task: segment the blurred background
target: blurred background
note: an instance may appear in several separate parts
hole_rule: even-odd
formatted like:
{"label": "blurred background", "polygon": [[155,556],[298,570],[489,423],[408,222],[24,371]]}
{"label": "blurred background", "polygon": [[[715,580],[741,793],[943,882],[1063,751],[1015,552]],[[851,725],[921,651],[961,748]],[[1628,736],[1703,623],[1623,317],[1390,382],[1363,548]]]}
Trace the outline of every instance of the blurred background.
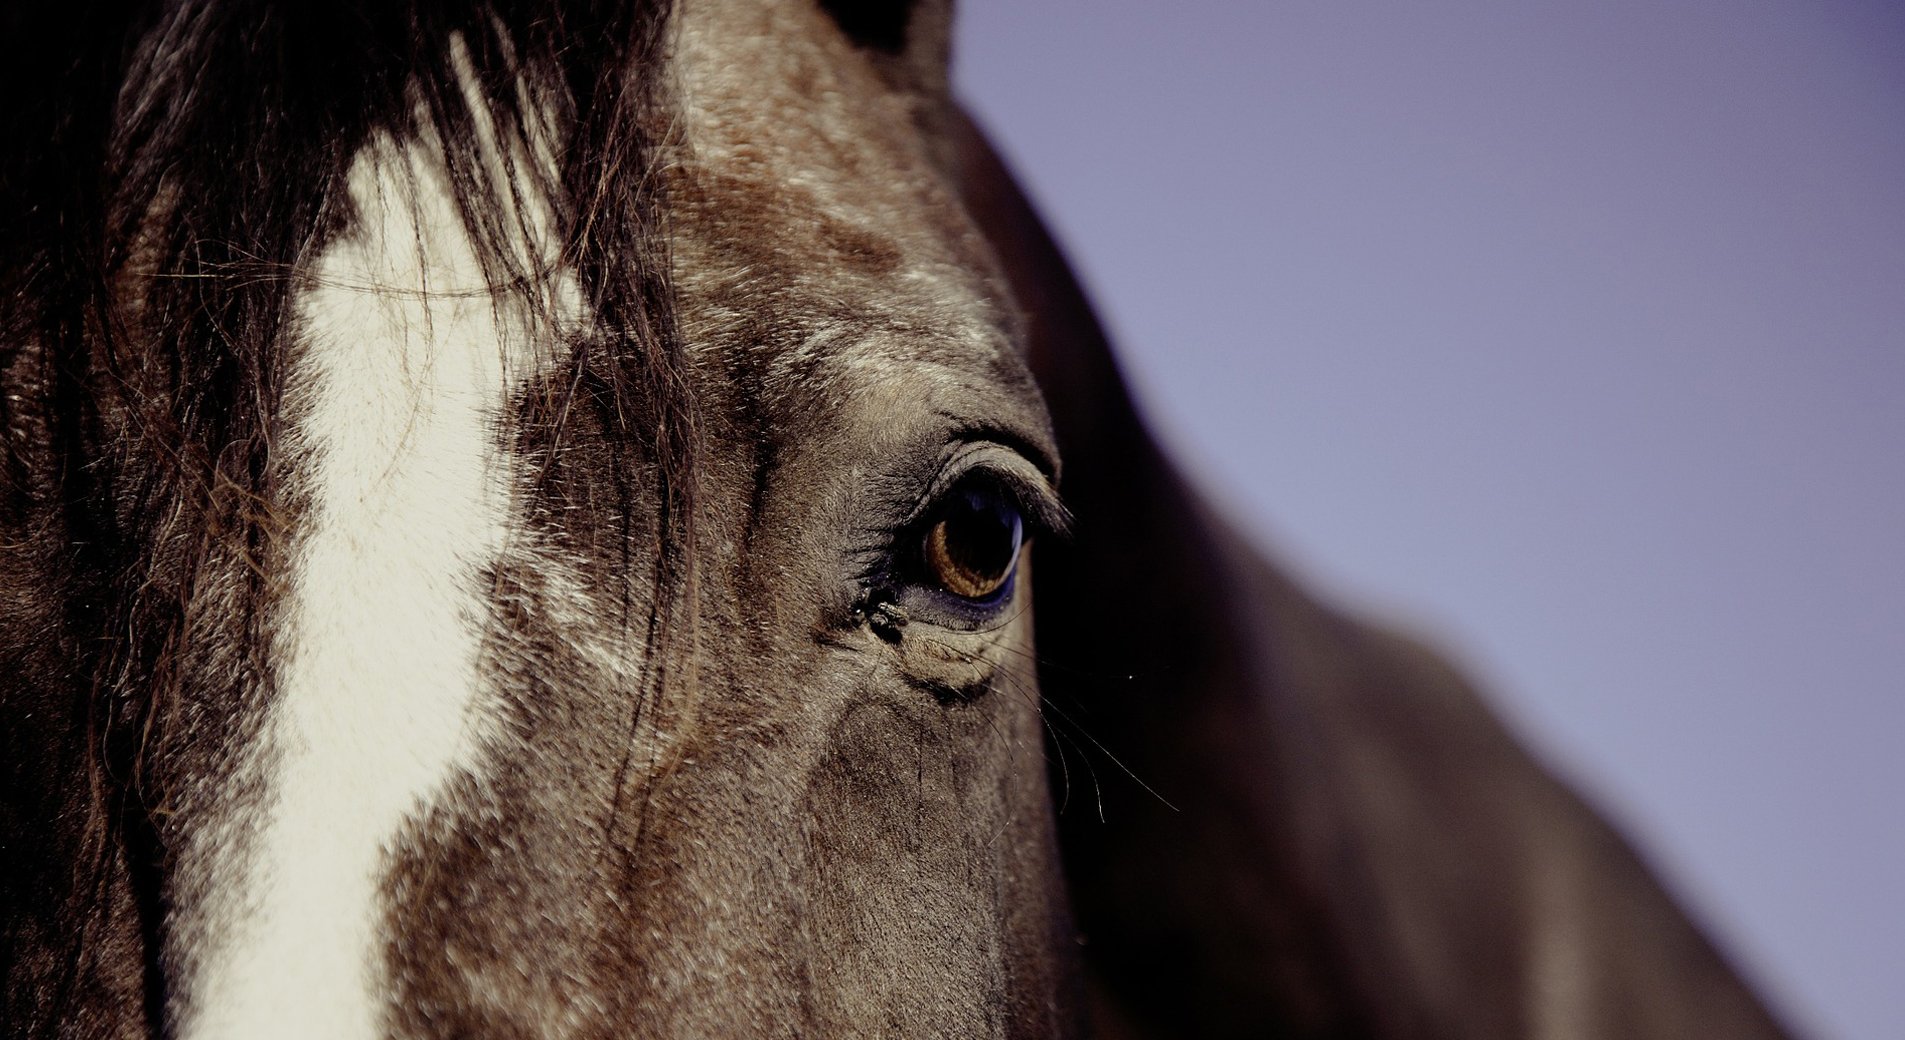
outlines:
{"label": "blurred background", "polygon": [[1621,823],[1700,920],[1795,1029],[1821,1040],[1896,1040],[1905,1034],[1905,264],[1905,3],[1725,0],[1537,4],[1072,0],[962,0],[956,78],[1064,241],[1112,330],[1140,402],[1164,441],[1265,546],[1324,592],[1432,636],[1463,660],[1519,731]]}

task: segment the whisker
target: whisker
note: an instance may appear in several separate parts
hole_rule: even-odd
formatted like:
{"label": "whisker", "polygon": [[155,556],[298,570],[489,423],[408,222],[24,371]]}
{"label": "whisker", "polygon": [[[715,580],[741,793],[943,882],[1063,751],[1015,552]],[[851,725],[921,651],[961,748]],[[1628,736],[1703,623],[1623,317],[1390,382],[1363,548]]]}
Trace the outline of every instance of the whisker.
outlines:
{"label": "whisker", "polygon": [[[1088,742],[1137,785],[1174,813],[1182,810],[1143,779],[1066,711],[1041,691],[1037,697],[1037,703],[1032,705],[1043,715],[1047,707],[1064,722],[1074,728],[1077,734]],[[929,640],[933,646],[973,663],[985,663],[978,655],[940,640]],[[1100,797],[1099,807],[1101,820],[1103,818],[1102,801]],[[995,648],[1009,651],[1015,648],[994,646]],[[1023,691],[1013,690],[1023,698]]]}

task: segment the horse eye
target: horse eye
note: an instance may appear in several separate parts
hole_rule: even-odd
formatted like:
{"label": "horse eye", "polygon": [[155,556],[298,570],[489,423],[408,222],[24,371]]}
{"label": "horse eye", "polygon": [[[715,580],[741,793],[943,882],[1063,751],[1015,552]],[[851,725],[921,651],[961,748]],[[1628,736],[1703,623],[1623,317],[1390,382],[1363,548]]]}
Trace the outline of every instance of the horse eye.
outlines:
{"label": "horse eye", "polygon": [[964,599],[983,600],[997,595],[1010,582],[1023,540],[1023,524],[1018,508],[1010,501],[986,489],[955,490],[937,520],[926,533],[923,549],[925,565],[940,588]]}

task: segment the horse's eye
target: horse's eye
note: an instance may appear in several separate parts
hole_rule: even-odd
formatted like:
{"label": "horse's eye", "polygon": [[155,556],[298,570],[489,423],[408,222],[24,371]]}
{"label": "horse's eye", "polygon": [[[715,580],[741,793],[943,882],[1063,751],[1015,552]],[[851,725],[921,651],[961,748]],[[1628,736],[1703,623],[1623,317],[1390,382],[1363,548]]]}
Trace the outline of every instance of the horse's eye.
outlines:
{"label": "horse's eye", "polygon": [[925,536],[923,550],[925,565],[939,587],[956,596],[971,600],[983,600],[999,595],[1011,580],[1023,540],[1023,522],[1017,506],[993,490],[982,488],[962,488],[954,491]]}

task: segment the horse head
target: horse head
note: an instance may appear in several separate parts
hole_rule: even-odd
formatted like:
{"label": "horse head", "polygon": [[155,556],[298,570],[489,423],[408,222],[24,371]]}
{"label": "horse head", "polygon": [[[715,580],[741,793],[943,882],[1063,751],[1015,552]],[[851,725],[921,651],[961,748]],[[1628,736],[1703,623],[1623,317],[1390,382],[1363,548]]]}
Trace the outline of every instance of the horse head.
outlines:
{"label": "horse head", "polygon": [[1522,1035],[1540,1026],[1756,1036],[1774,1029],[1617,839],[1519,753],[1461,682],[1421,649],[1315,605],[1201,506],[1138,424],[1089,310],[1011,179],[948,92],[946,3],[714,0],[265,7],[205,0],[138,9],[106,29],[68,10],[10,14],[14,111],[5,205],[4,458],[0,584],[6,1022],[20,1036],[1046,1036],[1182,1030],[1199,1035]]}

